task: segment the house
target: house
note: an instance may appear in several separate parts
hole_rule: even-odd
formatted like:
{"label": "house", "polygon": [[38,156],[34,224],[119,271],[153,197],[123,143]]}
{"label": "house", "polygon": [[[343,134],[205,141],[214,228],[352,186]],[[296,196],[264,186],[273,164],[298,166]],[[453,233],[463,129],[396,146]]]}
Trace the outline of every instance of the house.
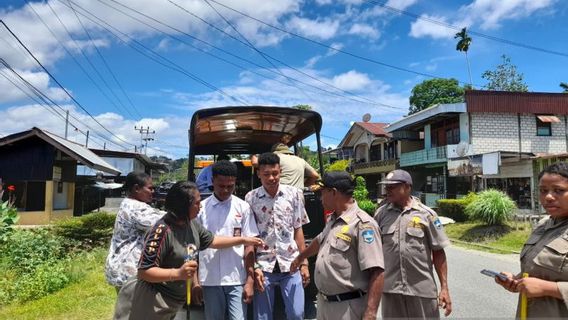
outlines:
{"label": "house", "polygon": [[364,177],[366,182],[366,186],[372,199],[379,197],[383,194],[381,186],[377,184],[387,173],[395,169],[398,163],[398,157],[400,153],[400,144],[396,141],[392,139],[390,134],[385,131],[386,123],[355,122],[348,131],[336,149],[337,154],[341,154],[343,157],[351,160],[350,171],[355,175]]}
{"label": "house", "polygon": [[552,155],[567,152],[568,148],[568,95],[551,93],[507,92],[470,90],[465,92],[465,103],[437,105],[408,116],[389,125],[386,129],[397,141],[415,141],[415,148],[402,150],[400,157],[400,167],[412,173],[414,181],[414,189],[427,205],[436,207],[436,200],[443,198],[458,198],[470,192],[491,188],[497,188],[509,194],[521,209],[534,210],[538,205],[535,192],[537,183],[534,172],[535,155]]}
{"label": "house", "polygon": [[[157,180],[158,176],[167,170],[167,166],[163,164],[155,162],[145,155],[137,153],[109,150],[89,149],[95,154],[118,170],[121,175],[107,175],[90,167],[82,165],[77,166],[77,181],[75,191],[75,205],[74,215],[79,216],[109,204],[112,207],[118,206],[123,197],[123,189],[120,187],[125,181],[127,174],[133,171],[141,171],[145,172],[151,176],[153,180]],[[110,203],[106,203],[107,198],[113,198]],[[102,182],[111,182],[106,184]]]}
{"label": "house", "polygon": [[65,139],[47,131],[35,127],[30,130],[14,134],[0,138],[0,177],[5,185],[13,185],[15,189],[16,200],[15,205],[18,209],[20,217],[18,223],[25,225],[36,225],[47,224],[55,220],[73,216],[75,204],[75,189],[77,165],[79,163],[94,170],[104,172],[110,175],[116,175],[120,172],[88,149],[74,142]]}

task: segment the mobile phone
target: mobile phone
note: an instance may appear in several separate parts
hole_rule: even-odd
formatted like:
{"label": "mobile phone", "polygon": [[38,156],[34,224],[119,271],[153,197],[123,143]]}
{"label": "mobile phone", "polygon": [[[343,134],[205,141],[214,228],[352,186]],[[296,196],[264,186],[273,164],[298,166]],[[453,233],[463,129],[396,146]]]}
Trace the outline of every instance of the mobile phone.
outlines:
{"label": "mobile phone", "polygon": [[481,273],[485,275],[493,278],[497,277],[503,281],[507,280],[508,279],[507,276],[504,275],[500,273],[486,269],[482,269],[484,270],[481,270]]}

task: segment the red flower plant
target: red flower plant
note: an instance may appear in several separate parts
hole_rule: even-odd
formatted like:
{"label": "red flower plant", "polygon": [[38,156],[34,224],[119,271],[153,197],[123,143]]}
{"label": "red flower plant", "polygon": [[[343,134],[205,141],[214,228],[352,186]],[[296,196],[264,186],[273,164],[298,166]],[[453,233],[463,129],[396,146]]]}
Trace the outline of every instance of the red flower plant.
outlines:
{"label": "red flower plant", "polygon": [[14,192],[16,188],[15,187],[14,185],[9,185],[7,188],[8,191],[13,192]]}

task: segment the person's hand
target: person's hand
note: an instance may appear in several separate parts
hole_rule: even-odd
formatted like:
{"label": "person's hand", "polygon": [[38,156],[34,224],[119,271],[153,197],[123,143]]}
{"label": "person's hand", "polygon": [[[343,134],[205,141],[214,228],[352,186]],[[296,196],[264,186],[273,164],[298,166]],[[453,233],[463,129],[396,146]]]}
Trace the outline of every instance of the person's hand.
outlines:
{"label": "person's hand", "polygon": [[549,296],[549,292],[554,291],[557,286],[555,282],[548,281],[533,277],[523,278],[519,279],[517,287],[519,292],[525,293],[528,298],[537,298],[547,296]]}
{"label": "person's hand", "polygon": [[255,286],[258,291],[262,293],[265,289],[264,285],[265,279],[262,269],[258,268],[254,270],[254,280]]}
{"label": "person's hand", "polygon": [[452,304],[448,289],[449,288],[442,288],[439,294],[438,301],[438,305],[445,310],[444,315],[447,317],[452,311]]}
{"label": "person's hand", "polygon": [[364,320],[376,320],[377,316],[376,311],[374,311],[366,310],[362,318]]}
{"label": "person's hand", "polygon": [[254,291],[254,280],[252,279],[247,279],[247,280],[244,286],[243,291],[242,297],[245,304],[249,304],[253,301]]}
{"label": "person's hand", "polygon": [[297,257],[291,262],[290,269],[290,273],[293,273],[297,271],[300,266],[301,262]]}
{"label": "person's hand", "polygon": [[193,284],[191,291],[192,297],[192,303],[194,303],[197,305],[202,305],[203,301],[203,290],[201,285],[199,284]]}
{"label": "person's hand", "polygon": [[264,246],[264,241],[261,239],[257,237],[243,237],[243,244],[257,247]]}
{"label": "person's hand", "polygon": [[181,267],[177,269],[177,280],[184,280],[191,279],[197,270],[199,264],[195,261],[186,261]]}
{"label": "person's hand", "polygon": [[519,292],[517,287],[518,283],[518,281],[512,273],[506,272],[502,272],[500,273],[504,275],[508,278],[506,280],[502,280],[498,277],[495,277],[495,282],[503,287],[507,290],[515,293]]}
{"label": "person's hand", "polygon": [[304,289],[310,282],[310,276],[309,269],[307,265],[304,264],[300,266],[300,273],[302,278],[302,282]]}

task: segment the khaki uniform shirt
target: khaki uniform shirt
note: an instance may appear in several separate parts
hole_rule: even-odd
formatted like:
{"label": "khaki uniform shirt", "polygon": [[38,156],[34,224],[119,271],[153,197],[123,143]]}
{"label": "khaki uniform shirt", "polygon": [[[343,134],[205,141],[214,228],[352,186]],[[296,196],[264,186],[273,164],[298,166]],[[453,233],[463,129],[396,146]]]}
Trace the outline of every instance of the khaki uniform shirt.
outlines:
{"label": "khaki uniform shirt", "polygon": [[[550,317],[559,319],[568,317],[568,218],[560,219],[554,219],[550,218],[542,222],[533,232],[527,241],[521,253],[521,273],[527,272],[530,277],[534,277],[549,281],[556,282],[563,298],[562,300],[551,297],[529,298],[527,308],[527,316],[530,318],[545,318]],[[520,314],[520,302],[517,312],[517,318]]]}
{"label": "khaki uniform shirt", "polygon": [[368,287],[369,277],[368,269],[376,267],[384,269],[381,239],[376,222],[368,214],[363,211],[354,203],[350,208],[338,217],[333,214],[322,232],[315,238],[320,245],[315,268],[315,283],[319,291],[326,295],[333,295],[351,292],[359,290],[366,292]]}
{"label": "khaki uniform shirt", "polygon": [[438,293],[433,273],[432,251],[437,251],[449,246],[450,242],[444,232],[443,227],[435,211],[424,205],[417,199],[413,197],[411,207],[403,211],[389,203],[385,204],[378,209],[375,218],[378,223],[382,237],[385,266],[385,279],[383,292],[428,298],[436,298]]}
{"label": "khaki uniform shirt", "polygon": [[290,185],[300,189],[304,189],[304,179],[307,173],[311,172],[315,172],[315,169],[311,166],[303,159],[297,156],[288,154],[276,153],[279,156],[280,160],[281,173],[280,178],[280,183],[286,185]]}

